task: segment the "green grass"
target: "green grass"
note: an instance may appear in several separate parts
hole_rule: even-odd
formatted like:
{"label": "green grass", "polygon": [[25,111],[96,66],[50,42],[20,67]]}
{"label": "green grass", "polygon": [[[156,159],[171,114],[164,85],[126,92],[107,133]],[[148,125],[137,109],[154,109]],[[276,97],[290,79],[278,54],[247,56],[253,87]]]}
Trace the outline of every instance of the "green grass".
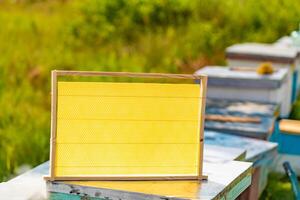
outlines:
{"label": "green grass", "polygon": [[[22,0],[20,4],[13,1],[0,1],[0,151],[0,181],[6,180],[15,173],[17,168],[22,165],[34,166],[49,159],[50,107],[50,70],[57,69],[155,72],[177,72],[190,73],[207,64],[225,64],[224,49],[231,44],[244,41],[273,42],[281,36],[288,34],[298,26],[300,2],[296,0],[271,0],[267,1],[247,0],[204,0],[198,1],[176,0],[145,0],[141,1],[131,0],[97,1],[89,0],[75,1],[59,0]],[[300,119],[299,109],[293,111],[293,116]]]}
{"label": "green grass", "polygon": [[290,182],[287,176],[274,173],[271,173],[269,176],[267,188],[264,191],[260,199],[263,200],[293,200],[294,198]]}

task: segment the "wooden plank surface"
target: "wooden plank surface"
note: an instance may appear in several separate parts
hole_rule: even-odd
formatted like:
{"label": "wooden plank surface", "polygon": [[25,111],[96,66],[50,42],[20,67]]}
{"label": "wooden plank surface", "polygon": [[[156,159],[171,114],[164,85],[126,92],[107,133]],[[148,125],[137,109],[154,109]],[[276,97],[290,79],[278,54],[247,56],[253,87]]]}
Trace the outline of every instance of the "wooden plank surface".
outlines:
{"label": "wooden plank surface", "polygon": [[292,120],[284,119],[282,120],[280,120],[279,127],[281,133],[286,134],[292,134],[299,135],[300,137],[300,121],[296,120]]}
{"label": "wooden plank surface", "polygon": [[209,121],[227,122],[231,122],[246,123],[261,123],[261,119],[258,117],[239,116],[229,115],[210,114],[208,114],[206,115],[205,116],[206,120]]}

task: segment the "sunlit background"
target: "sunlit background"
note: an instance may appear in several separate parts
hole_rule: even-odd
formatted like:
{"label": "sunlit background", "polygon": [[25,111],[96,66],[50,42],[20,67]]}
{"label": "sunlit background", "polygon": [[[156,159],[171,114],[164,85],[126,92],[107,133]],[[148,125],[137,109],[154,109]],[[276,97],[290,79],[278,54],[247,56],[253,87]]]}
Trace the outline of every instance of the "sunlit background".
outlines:
{"label": "sunlit background", "polygon": [[[300,20],[300,0],[270,0],[266,1],[250,0],[111,0],[11,0],[0,0],[0,182],[7,180],[23,170],[37,165],[47,160],[49,156],[50,114],[50,70],[55,69],[67,69],[86,70],[191,73],[208,64],[225,64],[224,49],[231,44],[242,42],[272,42],[298,28]],[[262,198],[267,199],[273,196],[287,198],[292,196],[288,181],[276,175],[272,175],[267,189]],[[295,105],[291,117],[300,119],[300,102]]]}

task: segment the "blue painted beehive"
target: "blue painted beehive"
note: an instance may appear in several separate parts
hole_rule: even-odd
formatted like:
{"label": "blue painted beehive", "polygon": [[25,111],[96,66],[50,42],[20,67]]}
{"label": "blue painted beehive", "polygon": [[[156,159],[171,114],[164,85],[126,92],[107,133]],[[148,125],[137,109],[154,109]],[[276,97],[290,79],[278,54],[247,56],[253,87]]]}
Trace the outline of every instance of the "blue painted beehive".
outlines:
{"label": "blue painted beehive", "polygon": [[269,103],[265,103],[249,101],[233,100],[216,99],[212,98],[207,98],[206,101],[206,113],[211,114],[232,115],[246,115],[250,116],[269,117],[274,118],[278,117],[280,111],[280,107],[279,104]]}
{"label": "blue painted beehive", "polygon": [[279,126],[276,127],[276,130],[274,134],[271,138],[272,141],[278,142],[278,149],[279,153],[295,155],[299,155],[300,157],[300,121],[294,120],[282,120],[279,122]]}
{"label": "blue painted beehive", "polygon": [[276,128],[270,140],[278,143],[278,149],[279,155],[276,160],[276,164],[274,166],[274,170],[278,172],[284,172],[282,166],[282,165],[285,161],[289,161],[293,167],[297,174],[300,174],[300,121],[292,120],[281,120],[280,122],[276,124]]}
{"label": "blue painted beehive", "polygon": [[252,184],[250,188],[250,193],[247,197],[247,199],[258,199],[260,195],[266,186],[267,184],[269,168],[273,164],[274,158],[277,153],[277,144],[271,142],[254,139],[236,136],[225,134],[223,132],[219,132],[209,131],[205,130],[204,135],[205,140],[205,144],[216,145],[223,146],[221,147],[226,147],[246,149],[246,156],[245,161],[253,162],[254,170],[252,180]]}
{"label": "blue painted beehive", "polygon": [[276,104],[272,104],[262,103],[247,101],[242,101],[224,100],[208,98],[206,101],[206,119],[205,128],[208,130],[213,130],[243,136],[261,139],[265,140],[269,138],[273,132],[274,124],[279,112],[279,106]]}

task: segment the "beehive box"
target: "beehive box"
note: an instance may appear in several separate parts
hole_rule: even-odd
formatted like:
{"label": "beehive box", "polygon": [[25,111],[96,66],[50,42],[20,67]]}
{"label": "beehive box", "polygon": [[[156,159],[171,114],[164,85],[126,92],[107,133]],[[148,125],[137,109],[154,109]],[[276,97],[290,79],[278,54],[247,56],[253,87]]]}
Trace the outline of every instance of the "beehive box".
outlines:
{"label": "beehive box", "polygon": [[220,131],[232,134],[266,140],[270,137],[273,132],[276,118],[278,117],[279,111],[279,106],[276,104],[272,104],[262,103],[247,101],[238,101],[230,100],[214,99],[208,98],[206,101],[206,119],[205,128],[209,130],[213,130]]}
{"label": "beehive box", "polygon": [[264,117],[277,118],[279,114],[280,110],[280,108],[279,104],[271,103],[265,103],[249,101],[233,100],[217,99],[211,98],[207,98],[206,101],[206,114],[210,114],[229,115],[238,115],[257,116]]}
{"label": "beehive box", "polygon": [[265,188],[267,184],[269,168],[270,168],[274,161],[274,157],[276,157],[277,153],[277,144],[272,142],[264,141],[248,138],[230,135],[226,134],[222,131],[218,132],[205,130],[205,144],[218,145],[222,146],[223,148],[230,147],[246,149],[246,156],[245,160],[249,162],[253,162],[254,171],[252,178],[252,183],[247,194],[240,199],[259,199],[260,194],[262,193]]}
{"label": "beehive box", "polygon": [[194,74],[204,74],[208,75],[208,86],[207,97],[210,98],[222,99],[235,100],[244,100],[261,102],[268,103],[275,103],[280,105],[280,117],[286,117],[289,115],[291,108],[291,97],[290,93],[291,91],[288,76],[288,68],[280,68],[272,74],[268,75],[260,75],[255,72],[257,71],[246,71],[232,70],[231,68],[222,66],[208,66],[199,70]]}
{"label": "beehive box", "polygon": [[292,120],[282,119],[276,125],[276,129],[274,133],[270,139],[272,141],[278,143],[278,149],[279,155],[276,159],[275,165],[272,167],[274,167],[274,171],[282,173],[285,173],[283,169],[282,164],[287,161],[292,165],[297,174],[300,174],[300,150],[299,146],[300,142],[300,121],[296,120]]}
{"label": "beehive box", "polygon": [[[206,118],[205,127],[205,129],[210,130],[217,131],[221,131],[225,133],[241,136],[259,139],[263,140],[267,140],[272,134],[275,123],[275,119],[274,118],[262,117],[250,117],[242,115],[237,115],[239,116],[230,117],[236,119],[240,119],[241,121],[238,120],[236,121],[230,119],[228,120],[222,120]],[[207,114],[208,117],[211,114]],[[249,120],[248,122],[246,121]]]}
{"label": "beehive box", "polygon": [[300,157],[300,150],[299,146],[300,142],[300,121],[296,120],[290,120],[284,119],[279,122],[279,129],[278,126],[275,135],[270,139],[278,143],[278,147],[279,153],[286,154],[296,155]]}
{"label": "beehive box", "polygon": [[291,88],[292,92],[290,93],[292,96],[291,100],[294,101],[298,93],[300,85],[300,78],[298,77],[300,72],[300,55],[298,51],[294,48],[277,45],[256,43],[244,43],[242,44],[238,44],[230,46],[226,50],[226,55],[228,66],[237,67],[255,67],[259,66],[263,62],[271,62],[274,67],[279,68],[288,68],[289,70],[288,77],[291,81]]}

